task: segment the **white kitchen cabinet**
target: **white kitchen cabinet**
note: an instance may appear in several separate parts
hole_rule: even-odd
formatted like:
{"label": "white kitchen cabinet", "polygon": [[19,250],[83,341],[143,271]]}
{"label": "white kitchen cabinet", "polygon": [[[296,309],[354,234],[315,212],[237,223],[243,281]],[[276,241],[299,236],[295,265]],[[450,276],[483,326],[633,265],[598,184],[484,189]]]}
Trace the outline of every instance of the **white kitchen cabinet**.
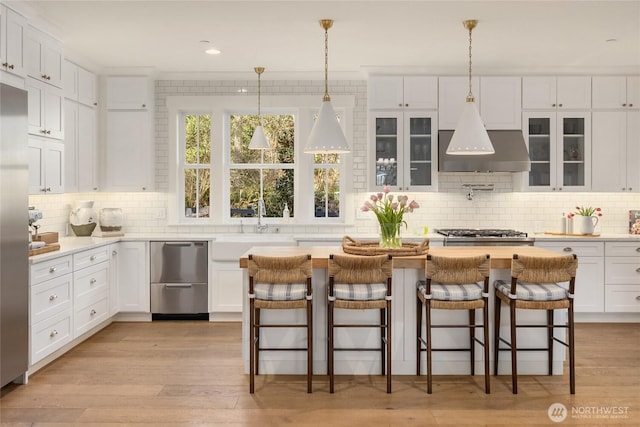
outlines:
{"label": "white kitchen cabinet", "polygon": [[592,76],[592,107],[595,109],[640,109],[640,76]]}
{"label": "white kitchen cabinet", "polygon": [[147,76],[109,76],[107,79],[107,110],[146,110],[151,109],[153,93],[151,81]]}
{"label": "white kitchen cabinet", "polygon": [[25,86],[28,92],[28,132],[33,135],[37,135],[49,138],[58,139],[64,139],[64,97],[61,89],[46,84],[31,78],[27,78],[25,82]]}
{"label": "white kitchen cabinet", "polygon": [[370,158],[376,163],[370,169],[370,188],[378,188],[388,185],[396,190],[413,191],[428,191],[436,188],[437,169],[437,113],[433,111],[373,111],[369,113],[370,134],[373,139],[370,145],[371,149]]}
{"label": "white kitchen cabinet", "polygon": [[610,312],[640,312],[640,243],[636,242],[605,242],[605,311]]}
{"label": "white kitchen cabinet", "polygon": [[95,108],[67,99],[65,99],[65,192],[86,192],[98,190],[98,167],[97,144],[97,112]]}
{"label": "white kitchen cabinet", "polygon": [[64,63],[63,86],[65,98],[75,101],[88,106],[97,106],[98,102],[97,97],[97,76],[93,73],[65,59]]}
{"label": "white kitchen cabinet", "polygon": [[63,88],[63,70],[64,66],[63,55],[63,45],[60,41],[33,27],[29,26],[26,32],[24,47],[26,73],[33,78],[59,88]]}
{"label": "white kitchen cabinet", "polygon": [[560,241],[555,240],[551,241],[536,241],[535,246],[541,247],[565,255],[576,254],[578,259],[578,266],[576,277],[574,308],[575,312],[604,312],[605,306],[604,302],[605,284],[605,246],[604,242],[599,242],[582,240],[580,241],[572,240]]}
{"label": "white kitchen cabinet", "polygon": [[137,312],[150,313],[150,287],[148,242],[138,241],[126,241],[111,245],[111,266],[115,271],[110,271],[116,281],[111,283],[117,286],[118,312]]}
{"label": "white kitchen cabinet", "polygon": [[398,108],[403,109],[432,109],[434,110],[438,108],[438,78],[434,76],[370,76],[368,83],[369,92],[368,97],[368,105],[369,109],[384,109],[386,110]]}
{"label": "white kitchen cabinet", "polygon": [[553,109],[574,110],[591,109],[591,76],[526,76],[522,78],[522,110],[546,110]]}
{"label": "white kitchen cabinet", "polygon": [[592,151],[593,155],[592,176],[592,191],[621,192],[640,192],[640,111],[593,111],[592,116]]}
{"label": "white kitchen cabinet", "polygon": [[74,254],[74,271],[73,275],[74,293],[74,336],[78,337],[87,332],[109,318],[108,300],[109,290],[109,264],[108,260],[104,261],[79,269],[75,257],[82,254]]}
{"label": "white kitchen cabinet", "polygon": [[64,193],[64,164],[65,160],[64,156],[65,148],[63,143],[42,138],[28,137],[29,194]]}
{"label": "white kitchen cabinet", "polygon": [[[11,84],[22,87],[17,83],[26,76],[23,51],[26,27],[27,23],[25,18],[21,15],[3,5],[0,5],[0,76],[2,81]],[[16,76],[19,79],[15,80]]]}
{"label": "white kitchen cabinet", "polygon": [[[474,96],[476,105],[486,129],[490,130],[509,129],[521,129],[521,81],[519,77],[497,76],[472,77],[472,92]],[[439,77],[439,129],[448,130],[455,129],[466,101],[469,91],[469,77],[457,76]]]}
{"label": "white kitchen cabinet", "polygon": [[73,285],[72,256],[63,256],[31,265],[30,272],[30,364],[33,364],[70,342],[73,338],[72,321],[73,317],[72,300]]}
{"label": "white kitchen cabinet", "polygon": [[482,120],[486,128],[492,130],[508,130],[521,129],[521,77],[497,76],[482,76],[480,79],[480,91],[481,97],[479,105]]}
{"label": "white kitchen cabinet", "polygon": [[527,144],[531,162],[531,171],[523,173],[523,190],[534,191],[589,191],[591,186],[591,114],[586,112],[525,112],[523,116],[523,133]]}
{"label": "white kitchen cabinet", "polygon": [[210,303],[211,313],[241,313],[243,302],[243,271],[238,266],[238,260],[234,262],[212,261],[212,272],[213,270]]}

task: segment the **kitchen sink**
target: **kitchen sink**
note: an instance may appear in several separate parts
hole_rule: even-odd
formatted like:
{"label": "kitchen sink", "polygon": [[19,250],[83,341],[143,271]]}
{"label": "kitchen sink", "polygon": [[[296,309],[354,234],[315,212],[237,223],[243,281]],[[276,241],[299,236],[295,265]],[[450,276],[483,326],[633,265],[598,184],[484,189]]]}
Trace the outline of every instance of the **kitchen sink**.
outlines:
{"label": "kitchen sink", "polygon": [[247,251],[252,247],[257,246],[296,246],[297,242],[292,235],[269,233],[261,234],[257,233],[253,234],[240,234],[218,235],[212,243],[212,260],[217,261],[236,261]]}

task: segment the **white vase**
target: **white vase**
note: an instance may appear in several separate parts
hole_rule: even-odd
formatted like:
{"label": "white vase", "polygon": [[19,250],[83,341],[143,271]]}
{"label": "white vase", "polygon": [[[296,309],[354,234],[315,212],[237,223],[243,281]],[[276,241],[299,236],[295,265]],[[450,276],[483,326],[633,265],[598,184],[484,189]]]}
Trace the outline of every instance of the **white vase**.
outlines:
{"label": "white vase", "polygon": [[596,226],[599,220],[597,216],[583,216],[577,215],[579,216],[574,217],[578,219],[578,225],[580,234],[593,234]]}
{"label": "white vase", "polygon": [[121,208],[104,208],[100,210],[100,230],[104,232],[110,232],[119,231],[122,229],[123,221],[123,214]]}
{"label": "white vase", "polygon": [[77,201],[71,210],[69,219],[72,230],[76,236],[90,236],[97,225],[97,217],[93,207],[94,201]]}

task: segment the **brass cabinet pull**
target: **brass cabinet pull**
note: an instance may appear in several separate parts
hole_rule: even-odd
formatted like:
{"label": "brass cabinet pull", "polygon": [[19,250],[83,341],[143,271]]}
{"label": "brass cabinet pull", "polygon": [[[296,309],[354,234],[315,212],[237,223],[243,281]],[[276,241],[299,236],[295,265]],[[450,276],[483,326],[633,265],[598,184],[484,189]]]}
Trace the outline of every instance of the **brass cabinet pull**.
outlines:
{"label": "brass cabinet pull", "polygon": [[574,250],[570,247],[566,247],[562,250],[565,252],[571,252]]}
{"label": "brass cabinet pull", "polygon": [[52,301],[56,300],[59,297],[55,294],[51,294],[53,295],[50,295],[49,300]]}

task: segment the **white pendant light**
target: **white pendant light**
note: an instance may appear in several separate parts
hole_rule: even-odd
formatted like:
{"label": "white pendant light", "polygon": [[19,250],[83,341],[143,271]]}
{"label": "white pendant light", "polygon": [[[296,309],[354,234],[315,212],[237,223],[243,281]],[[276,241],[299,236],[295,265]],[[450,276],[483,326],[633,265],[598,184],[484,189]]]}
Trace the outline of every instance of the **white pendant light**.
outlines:
{"label": "white pendant light", "polygon": [[328,30],[333,24],[333,20],[328,19],[319,20],[321,26],[325,31],[325,92],[319,114],[310,134],[309,138],[303,152],[313,154],[325,154],[334,153],[338,154],[349,153],[350,149],[331,102],[328,92]]}
{"label": "white pendant light", "polygon": [[266,68],[262,67],[255,67],[254,70],[258,75],[258,107],[259,125],[255,129],[248,148],[253,149],[265,150],[271,148],[268,142],[262,125],[261,106],[260,102],[261,88],[260,77]]}
{"label": "white pendant light", "polygon": [[469,32],[469,92],[463,110],[448,147],[446,153],[452,155],[484,155],[496,153],[482,121],[475,103],[475,99],[472,93],[472,60],[471,48],[472,36],[472,30],[477,24],[478,20],[466,20],[462,23]]}

